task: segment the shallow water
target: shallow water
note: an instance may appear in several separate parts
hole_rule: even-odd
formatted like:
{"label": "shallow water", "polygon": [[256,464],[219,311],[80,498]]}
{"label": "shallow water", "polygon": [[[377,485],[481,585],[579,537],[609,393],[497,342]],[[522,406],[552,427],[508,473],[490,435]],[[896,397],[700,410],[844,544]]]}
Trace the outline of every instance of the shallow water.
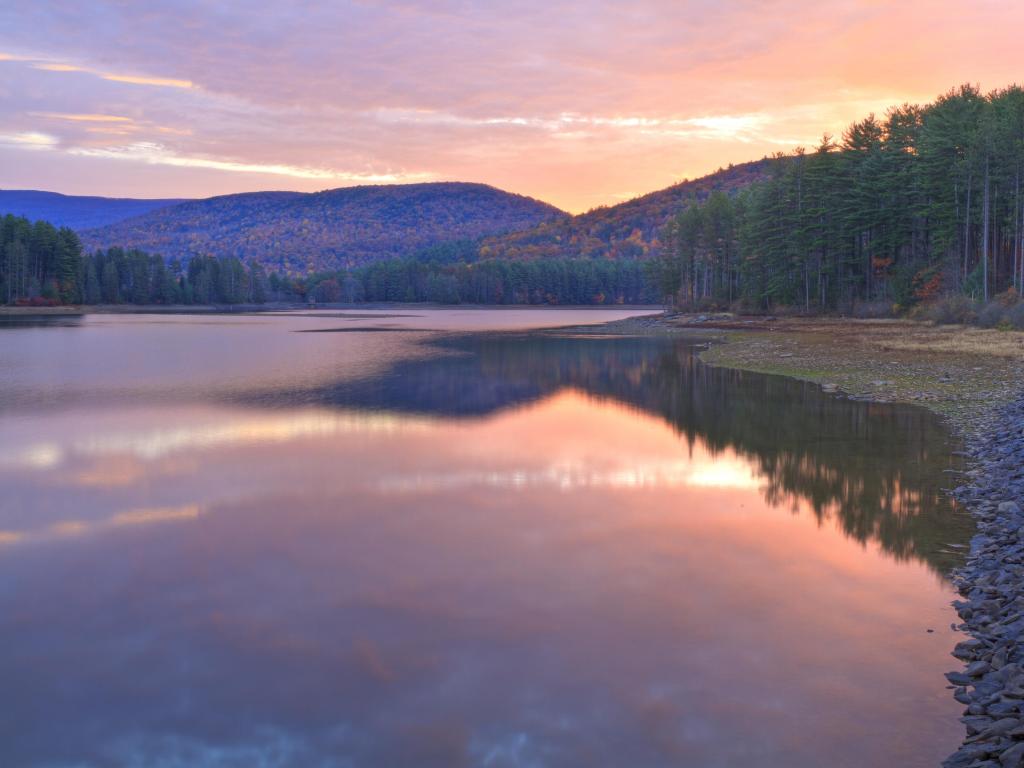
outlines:
{"label": "shallow water", "polygon": [[[936,420],[922,410],[845,401],[799,382],[704,367],[688,341],[522,333],[521,329],[614,319],[629,312],[405,310],[361,316],[91,316],[73,323],[0,328],[0,765],[595,766],[933,766],[960,743],[959,711],[941,674],[952,666],[951,590],[942,577],[972,533],[968,518],[941,495],[954,445]],[[304,333],[344,327],[392,331]]]}

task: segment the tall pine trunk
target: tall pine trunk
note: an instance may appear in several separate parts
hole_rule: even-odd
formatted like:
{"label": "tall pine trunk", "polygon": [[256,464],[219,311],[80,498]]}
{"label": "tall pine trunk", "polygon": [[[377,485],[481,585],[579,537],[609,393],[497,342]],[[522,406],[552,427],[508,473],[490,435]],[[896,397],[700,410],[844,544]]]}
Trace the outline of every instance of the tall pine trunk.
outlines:
{"label": "tall pine trunk", "polygon": [[989,298],[989,287],[988,272],[990,229],[989,215],[990,213],[990,184],[989,159],[986,155],[985,166],[985,173],[983,199],[983,214],[982,254],[983,298],[986,303]]}
{"label": "tall pine trunk", "polygon": [[1011,284],[1015,290],[1018,290],[1019,251],[1020,243],[1020,165],[1018,161],[1015,179],[1014,202],[1014,228],[1012,254],[1013,266]]}
{"label": "tall pine trunk", "polygon": [[972,173],[968,172],[965,211],[964,238],[963,269],[962,281],[966,282],[969,271],[970,245],[970,222],[972,183]]}

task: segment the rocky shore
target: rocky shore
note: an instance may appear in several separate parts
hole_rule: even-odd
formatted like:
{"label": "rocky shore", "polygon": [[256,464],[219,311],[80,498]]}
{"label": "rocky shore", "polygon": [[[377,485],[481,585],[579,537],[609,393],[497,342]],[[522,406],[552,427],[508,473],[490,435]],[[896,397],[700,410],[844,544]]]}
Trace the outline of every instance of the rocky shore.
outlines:
{"label": "rocky shore", "polygon": [[963,598],[954,603],[962,622],[957,627],[968,636],[953,650],[953,655],[964,662],[965,668],[946,674],[955,698],[967,707],[961,720],[966,727],[966,737],[960,749],[943,762],[944,768],[1024,768],[1024,574],[1024,512],[1020,506],[1024,499],[1024,398],[1020,398],[984,419],[968,436],[968,452],[974,461],[966,483],[954,491],[957,500],[971,510],[978,522],[978,533],[972,541],[968,562],[953,574],[953,581]]}

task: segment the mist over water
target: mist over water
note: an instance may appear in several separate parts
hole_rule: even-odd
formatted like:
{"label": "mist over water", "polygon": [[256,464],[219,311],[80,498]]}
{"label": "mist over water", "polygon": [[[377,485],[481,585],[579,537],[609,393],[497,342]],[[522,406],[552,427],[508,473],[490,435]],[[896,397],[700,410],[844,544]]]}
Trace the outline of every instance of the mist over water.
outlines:
{"label": "mist over water", "polygon": [[525,332],[529,328],[616,319],[629,311],[417,310],[408,314],[88,317],[76,322],[0,329],[0,765],[647,766],[923,766],[936,764],[959,743],[958,706],[944,686],[954,639],[947,573],[973,532],[970,520],[942,495],[956,446],[936,419],[921,409],[838,400],[805,383],[703,366],[691,340]]}

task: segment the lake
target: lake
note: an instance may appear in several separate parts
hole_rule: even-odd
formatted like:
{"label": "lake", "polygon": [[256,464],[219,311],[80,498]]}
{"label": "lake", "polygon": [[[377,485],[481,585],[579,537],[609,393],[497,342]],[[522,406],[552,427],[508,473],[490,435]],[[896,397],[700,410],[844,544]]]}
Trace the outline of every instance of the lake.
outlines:
{"label": "lake", "polygon": [[405,310],[231,315],[102,315],[3,326],[0,338],[0,766],[646,766],[844,768],[934,766],[962,740],[959,712],[942,675],[954,666],[953,591],[944,577],[972,536],[971,518],[944,497],[957,446],[937,419],[921,409],[850,401],[801,382],[703,366],[697,340],[661,337],[614,337],[535,329],[624,318],[630,310]]}

